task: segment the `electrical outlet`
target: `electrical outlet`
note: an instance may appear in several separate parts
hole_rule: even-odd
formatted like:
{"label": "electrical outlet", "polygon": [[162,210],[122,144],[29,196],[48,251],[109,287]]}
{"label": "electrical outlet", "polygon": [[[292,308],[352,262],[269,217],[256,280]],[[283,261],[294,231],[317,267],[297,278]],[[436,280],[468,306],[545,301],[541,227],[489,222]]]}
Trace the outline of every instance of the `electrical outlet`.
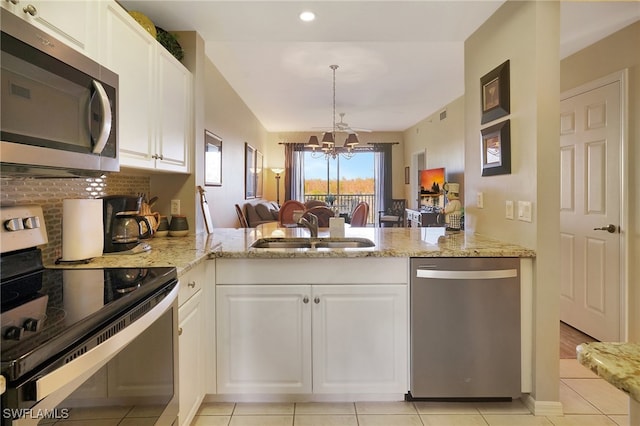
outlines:
{"label": "electrical outlet", "polygon": [[506,219],[514,220],[514,205],[513,200],[506,200],[505,205],[505,215]]}
{"label": "electrical outlet", "polygon": [[532,222],[532,207],[531,202],[525,201],[518,201],[518,220],[528,222]]}
{"label": "electrical outlet", "polygon": [[180,200],[178,199],[173,199],[175,200],[171,200],[171,204],[170,208],[171,212],[171,215],[179,215],[180,213]]}
{"label": "electrical outlet", "polygon": [[478,208],[483,208],[484,206],[484,199],[483,192],[478,192],[477,195],[476,203]]}

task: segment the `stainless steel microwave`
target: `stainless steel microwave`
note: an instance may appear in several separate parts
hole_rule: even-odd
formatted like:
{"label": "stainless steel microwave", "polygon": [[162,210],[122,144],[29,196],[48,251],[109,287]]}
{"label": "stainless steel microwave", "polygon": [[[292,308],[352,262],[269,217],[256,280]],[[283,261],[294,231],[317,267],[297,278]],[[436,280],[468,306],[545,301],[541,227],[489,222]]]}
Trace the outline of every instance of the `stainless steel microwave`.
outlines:
{"label": "stainless steel microwave", "polygon": [[1,176],[94,176],[119,170],[118,147],[118,75],[4,9],[0,9],[2,26],[0,47],[1,51],[0,170]]}

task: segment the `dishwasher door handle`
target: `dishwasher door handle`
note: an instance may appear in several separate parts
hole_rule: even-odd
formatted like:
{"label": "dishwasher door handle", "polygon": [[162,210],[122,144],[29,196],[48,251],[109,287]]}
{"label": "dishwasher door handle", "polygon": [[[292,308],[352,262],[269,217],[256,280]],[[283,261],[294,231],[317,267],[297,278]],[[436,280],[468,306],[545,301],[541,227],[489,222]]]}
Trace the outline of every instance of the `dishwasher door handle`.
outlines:
{"label": "dishwasher door handle", "polygon": [[518,276],[518,269],[491,270],[471,270],[465,271],[424,269],[419,268],[416,271],[416,278],[448,279],[457,280],[457,279],[470,280],[495,279],[508,278],[513,278]]}

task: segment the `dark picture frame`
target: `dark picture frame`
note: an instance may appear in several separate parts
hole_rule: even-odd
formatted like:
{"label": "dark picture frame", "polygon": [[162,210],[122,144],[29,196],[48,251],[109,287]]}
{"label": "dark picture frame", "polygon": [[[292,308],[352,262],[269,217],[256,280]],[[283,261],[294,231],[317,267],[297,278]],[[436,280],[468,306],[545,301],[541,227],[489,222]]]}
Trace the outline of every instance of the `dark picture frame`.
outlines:
{"label": "dark picture frame", "polygon": [[245,141],[245,199],[251,199],[256,198],[256,172],[255,168],[256,154],[256,149],[247,143]]}
{"label": "dark picture frame", "polygon": [[263,194],[263,188],[264,164],[263,155],[260,151],[256,151],[255,162],[255,171],[256,185],[255,183],[256,193],[255,191],[256,198],[262,198]]}
{"label": "dark picture frame", "polygon": [[406,184],[410,184],[410,166],[406,166],[404,170],[404,183]]}
{"label": "dark picture frame", "polygon": [[480,79],[481,87],[481,125],[510,114],[510,84],[509,59],[489,72]]}
{"label": "dark picture frame", "polygon": [[491,176],[511,173],[510,124],[510,120],[506,120],[481,130],[481,148],[482,176]]}
{"label": "dark picture frame", "polygon": [[222,186],[222,139],[213,133],[205,129],[205,186]]}

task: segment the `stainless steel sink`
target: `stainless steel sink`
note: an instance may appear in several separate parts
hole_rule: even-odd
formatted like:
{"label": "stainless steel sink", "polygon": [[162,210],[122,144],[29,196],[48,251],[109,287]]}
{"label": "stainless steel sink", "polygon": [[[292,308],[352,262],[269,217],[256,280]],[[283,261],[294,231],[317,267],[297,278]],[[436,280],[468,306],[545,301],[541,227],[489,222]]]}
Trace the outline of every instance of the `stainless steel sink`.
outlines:
{"label": "stainless steel sink", "polygon": [[308,238],[262,238],[255,241],[251,246],[253,248],[312,248],[312,241]]}
{"label": "stainless steel sink", "polygon": [[315,241],[314,248],[363,248],[374,247],[375,245],[371,240],[364,238],[338,238],[340,239],[329,238]]}
{"label": "stainless steel sink", "polygon": [[303,249],[324,248],[333,249],[356,248],[367,248],[375,246],[374,242],[365,238],[262,238],[255,241],[251,246],[253,248],[272,249],[276,248],[283,249]]}

